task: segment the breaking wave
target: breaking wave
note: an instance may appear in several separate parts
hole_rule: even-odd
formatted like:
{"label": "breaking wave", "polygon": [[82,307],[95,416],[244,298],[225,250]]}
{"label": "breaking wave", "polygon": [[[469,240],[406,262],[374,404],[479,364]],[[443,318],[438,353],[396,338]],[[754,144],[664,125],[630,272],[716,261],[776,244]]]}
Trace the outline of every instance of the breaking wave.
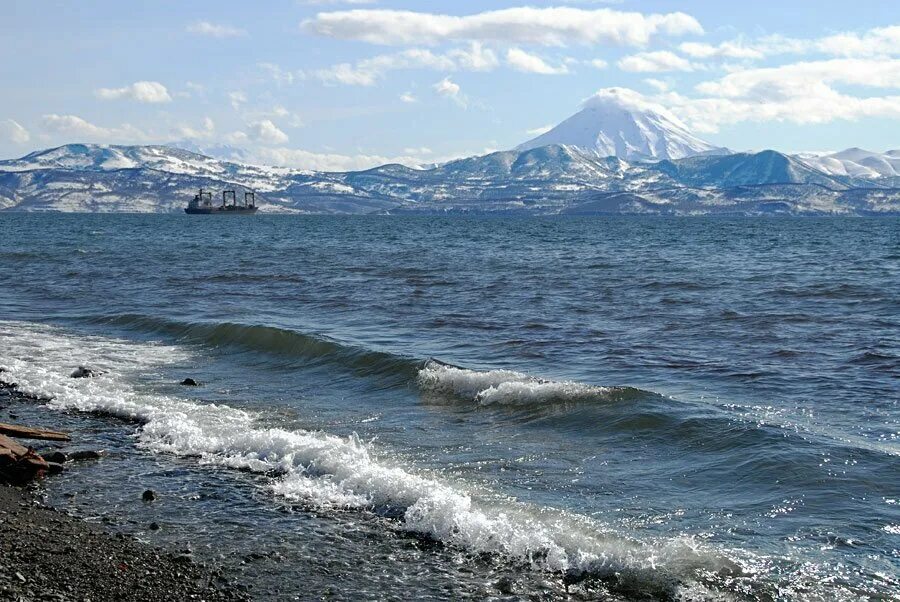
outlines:
{"label": "breaking wave", "polygon": [[473,401],[480,405],[532,406],[546,404],[626,401],[654,394],[631,387],[604,387],[569,381],[553,381],[510,370],[479,371],[452,365],[433,358],[425,361],[348,344],[323,336],[270,326],[229,323],[184,322],[134,314],[89,319],[92,324],[103,324],[170,337],[180,342],[219,346],[231,346],[303,359],[305,365],[335,364],[361,375],[380,375],[415,381],[422,393],[432,398]]}
{"label": "breaking wave", "polygon": [[[372,509],[397,518],[399,528],[477,553],[491,553],[543,570],[562,572],[580,578],[594,576],[615,581],[625,591],[666,598],[676,597],[684,587],[695,593],[706,576],[714,574],[737,577],[742,571],[735,562],[689,537],[640,541],[619,535],[589,518],[543,507],[478,495],[460,483],[400,465],[354,435],[345,438],[326,433],[266,427],[253,413],[223,405],[197,403],[141,390],[134,382],[138,376],[189,357],[184,347],[145,343],[141,344],[102,337],[72,336],[48,326],[0,321],[0,355],[5,383],[15,383],[22,392],[46,399],[49,408],[108,414],[140,423],[136,444],[143,449],[197,458],[201,463],[278,475],[269,486],[273,493],[287,500],[326,510],[331,508]],[[454,390],[481,393],[495,388],[485,399],[502,399],[503,383],[543,386],[515,373],[482,373],[432,366],[429,372],[456,375]],[[96,378],[69,379],[73,364],[80,362],[104,372]],[[449,387],[449,378],[435,380]],[[588,394],[606,395],[599,389]],[[459,375],[472,372],[468,380]]]}
{"label": "breaking wave", "polygon": [[629,387],[604,387],[569,381],[553,381],[510,370],[478,371],[455,366],[432,359],[427,361],[418,373],[417,382],[423,392],[439,397],[472,401],[480,405],[535,405],[555,403],[608,402],[632,400],[652,393]]}

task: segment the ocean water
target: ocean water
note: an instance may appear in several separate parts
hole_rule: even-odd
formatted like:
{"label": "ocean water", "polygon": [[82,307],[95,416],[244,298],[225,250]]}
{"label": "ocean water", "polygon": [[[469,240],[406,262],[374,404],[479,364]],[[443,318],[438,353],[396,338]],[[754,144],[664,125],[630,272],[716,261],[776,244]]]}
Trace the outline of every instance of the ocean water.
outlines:
{"label": "ocean water", "polygon": [[[261,599],[821,600],[900,599],[900,219],[440,218],[270,216],[230,217],[2,214],[0,229],[0,377],[48,400],[23,416],[38,422],[48,406],[83,446],[108,448],[108,457],[46,482],[46,496],[91,519],[110,521],[152,543],[169,544],[231,567]],[[94,380],[67,377],[80,364],[105,372]],[[147,486],[161,493],[153,506],[136,501]],[[176,384],[187,376],[201,381],[195,389]]]}

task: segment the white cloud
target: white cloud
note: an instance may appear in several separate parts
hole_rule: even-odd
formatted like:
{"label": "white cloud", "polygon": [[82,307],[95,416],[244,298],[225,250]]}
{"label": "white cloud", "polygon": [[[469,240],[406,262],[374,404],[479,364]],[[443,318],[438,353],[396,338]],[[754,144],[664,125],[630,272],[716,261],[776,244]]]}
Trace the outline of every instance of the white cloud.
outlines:
{"label": "white cloud", "polygon": [[543,126],[527,130],[526,131],[527,135],[537,136],[541,135],[553,129],[554,125],[551,124]]}
{"label": "white cloud", "polygon": [[250,139],[262,144],[271,145],[286,144],[290,138],[269,119],[265,119],[249,124],[247,135]]}
{"label": "white cloud", "polygon": [[900,56],[900,24],[876,28],[861,32],[843,32],[822,37],[805,39],[787,37],[780,34],[764,36],[748,42],[740,38],[715,44],[688,42],[680,44],[677,48],[683,53],[696,59],[722,58],[746,60],[755,60],[775,55],[788,54],[819,54],[848,58],[857,57],[861,58],[881,56]]}
{"label": "white cloud", "polygon": [[659,92],[664,92],[669,89],[669,85],[664,81],[659,79],[653,78],[647,78],[643,80],[646,84],[655,89]]}
{"label": "white cloud", "polygon": [[600,70],[606,69],[608,66],[608,62],[602,59],[593,59],[588,62],[593,67]]}
{"label": "white cloud", "polygon": [[405,103],[409,104],[418,102],[418,100],[411,92],[407,92],[400,95],[400,100]]}
{"label": "white cloud", "polygon": [[13,119],[7,119],[0,122],[0,139],[19,144],[25,143],[29,141],[31,137],[29,131]]}
{"label": "white cloud", "polygon": [[186,29],[187,32],[200,35],[217,38],[244,37],[248,35],[245,30],[228,25],[222,24],[217,24],[206,21],[199,21],[190,25]]}
{"label": "white cloud", "polygon": [[241,91],[232,91],[228,93],[229,101],[233,109],[236,111],[240,110],[241,106],[247,102],[247,97],[245,93]]}
{"label": "white cloud", "polygon": [[669,51],[653,51],[651,52],[644,52],[624,57],[618,61],[617,65],[622,71],[637,72],[693,71],[695,67],[688,60]]}
{"label": "white cloud", "polygon": [[440,95],[447,97],[455,97],[459,96],[461,89],[459,85],[453,82],[448,77],[433,85],[433,89]]}
{"label": "white cloud", "polygon": [[500,63],[493,51],[485,48],[479,43],[473,43],[467,48],[453,49],[443,54],[437,54],[429,50],[414,48],[391,54],[384,54],[361,60],[354,64],[346,63],[337,64],[325,69],[318,70],[314,74],[323,82],[337,84],[367,86],[373,85],[388,72],[397,70],[416,69],[427,69],[445,71],[467,70],[474,71],[488,71],[493,69]]}
{"label": "white cloud", "polygon": [[439,95],[451,100],[464,109],[468,107],[468,99],[465,94],[463,94],[459,85],[452,81],[451,81],[449,77],[446,77],[432,86],[432,89]]}
{"label": "white cloud", "polygon": [[760,59],[764,57],[764,53],[762,50],[744,45],[739,42],[723,42],[717,45],[713,45],[705,43],[691,42],[686,42],[679,45],[679,50],[683,53],[694,58],[704,59],[713,58],[750,59]]}
{"label": "white cloud", "polygon": [[458,48],[448,52],[447,56],[456,63],[458,69],[472,71],[492,71],[499,63],[495,53],[490,49],[486,48],[479,42],[472,42],[468,49],[464,48]]}
{"label": "white cloud", "polygon": [[105,100],[130,99],[145,103],[162,103],[171,102],[172,98],[164,85],[158,82],[152,81],[141,81],[119,88],[102,88],[95,90],[95,95],[99,98]]}
{"label": "white cloud", "polygon": [[142,131],[129,124],[125,124],[117,128],[109,128],[98,126],[74,115],[45,114],[42,118],[42,128],[49,133],[86,141],[99,141],[103,142],[116,141],[130,143],[146,142],[151,138]]}
{"label": "white cloud", "polygon": [[705,82],[697,86],[697,90],[704,94],[729,97],[754,97],[762,100],[801,96],[808,90],[830,83],[883,88],[900,88],[900,59],[832,59],[823,61],[801,62],[774,67],[743,70],[731,73],[717,81]]}
{"label": "white cloud", "polygon": [[268,62],[261,62],[256,64],[266,77],[272,80],[279,86],[292,84],[297,80],[303,77],[302,72],[294,72],[282,69],[279,65]]}
{"label": "white cloud", "polygon": [[568,69],[565,64],[555,67],[548,64],[540,57],[536,55],[528,53],[518,48],[513,47],[508,50],[506,56],[507,63],[516,70],[524,72],[549,75],[568,73]]}
{"label": "white cloud", "polygon": [[516,7],[462,16],[398,10],[355,10],[320,13],[301,24],[304,29],[325,36],[387,45],[430,44],[458,40],[563,46],[573,43],[645,46],[653,37],[662,35],[677,36],[703,33],[703,29],[695,18],[684,13],[646,14],[614,10],[606,8],[589,10],[569,7],[546,8]]}
{"label": "white cloud", "polygon": [[[659,93],[648,98],[629,90],[629,96],[641,102],[651,102],[664,105],[697,132],[716,132],[721,126],[743,122],[790,122],[800,124],[822,124],[840,120],[851,121],[868,117],[900,119],[900,95],[876,95],[859,93],[860,88],[900,90],[900,59],[831,59],[820,61],[801,62],[768,68],[746,69],[730,73],[719,79],[698,84],[695,88],[700,97],[688,97],[655,85]],[[840,90],[839,86],[851,86],[855,93]],[[657,80],[644,80],[651,85]]]}
{"label": "white cloud", "polygon": [[297,128],[304,127],[305,124],[300,115],[279,104],[275,104],[268,107],[242,111],[241,115],[247,121],[251,123],[267,120],[275,120],[292,128]]}
{"label": "white cloud", "polygon": [[896,56],[900,55],[900,24],[892,26],[872,29],[862,34],[847,32],[826,37],[818,40],[817,47],[821,52],[838,56],[850,57],[854,56],[861,57],[867,57],[881,55],[891,55]]}
{"label": "white cloud", "polygon": [[209,139],[215,134],[215,122],[208,116],[204,118],[201,128],[197,128],[187,125],[178,126],[175,131],[177,137],[189,140]]}

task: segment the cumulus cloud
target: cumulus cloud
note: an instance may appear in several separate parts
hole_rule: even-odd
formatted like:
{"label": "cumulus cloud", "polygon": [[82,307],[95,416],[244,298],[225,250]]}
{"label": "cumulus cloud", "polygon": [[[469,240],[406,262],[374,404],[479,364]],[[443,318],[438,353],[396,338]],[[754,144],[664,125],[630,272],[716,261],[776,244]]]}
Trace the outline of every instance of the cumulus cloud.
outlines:
{"label": "cumulus cloud", "polygon": [[229,101],[233,109],[237,112],[241,107],[241,106],[247,102],[247,97],[245,93],[241,91],[232,91],[228,93]]}
{"label": "cumulus cloud", "polygon": [[188,125],[180,125],[175,130],[175,134],[180,138],[191,140],[196,140],[209,139],[215,134],[215,122],[208,116],[203,119],[202,125],[199,128]]}
{"label": "cumulus cloud", "polygon": [[669,51],[653,51],[651,52],[644,52],[624,57],[617,62],[618,67],[624,71],[635,72],[656,72],[679,71],[692,71],[695,67],[690,61]]}
{"label": "cumulus cloud", "polygon": [[373,85],[388,72],[397,70],[424,69],[447,71],[465,70],[474,71],[489,71],[495,68],[499,62],[494,52],[478,43],[473,43],[467,48],[457,48],[441,54],[425,49],[414,48],[395,53],[379,55],[359,61],[354,64],[342,63],[314,72],[315,77],[326,83],[365,86]]}
{"label": "cumulus cloud", "polygon": [[280,86],[292,84],[303,77],[303,73],[299,71],[295,72],[283,69],[279,65],[268,62],[261,62],[256,64],[267,79],[270,79]]}
{"label": "cumulus cloud", "polygon": [[678,46],[679,51],[693,58],[700,59],[718,58],[748,60],[756,60],[775,55],[792,54],[819,54],[837,57],[852,58],[887,57],[900,56],[900,24],[876,28],[861,32],[843,32],[817,38],[793,38],[778,34],[764,36],[751,41],[739,39],[713,44],[694,42],[685,42]]}
{"label": "cumulus cloud", "polygon": [[42,118],[41,124],[43,129],[49,133],[87,141],[117,141],[135,143],[148,141],[149,136],[142,131],[129,124],[125,124],[119,127],[109,128],[96,125],[80,117],[73,115],[45,114]]}
{"label": "cumulus cloud", "polygon": [[194,34],[217,38],[223,38],[244,37],[248,35],[245,30],[228,25],[222,24],[217,24],[206,21],[199,21],[189,25],[186,29],[187,32]]}
{"label": "cumulus cloud", "polygon": [[538,56],[524,51],[519,48],[514,47],[507,50],[506,60],[509,65],[516,70],[524,72],[549,75],[562,74],[568,73],[568,69],[566,65],[552,66]]}
{"label": "cumulus cloud", "polygon": [[774,67],[743,70],[731,73],[719,80],[699,84],[696,89],[703,94],[730,97],[751,97],[763,100],[801,96],[812,87],[819,87],[829,83],[884,88],[900,88],[900,59],[886,60],[858,59],[832,59],[821,61],[800,62]]}
{"label": "cumulus cloud", "polygon": [[289,141],[289,137],[269,119],[265,119],[249,124],[247,134],[248,138],[256,142],[267,145],[275,145],[284,144]]}
{"label": "cumulus cloud", "polygon": [[664,92],[669,89],[669,85],[664,81],[659,79],[653,78],[643,79],[645,83],[659,92]]}
{"label": "cumulus cloud", "polygon": [[418,100],[411,92],[407,92],[400,95],[400,100],[405,103],[410,104],[418,102]]}
{"label": "cumulus cloud", "polygon": [[[872,89],[900,90],[900,59],[830,59],[821,61],[802,62],[767,68],[746,69],[728,74],[719,79],[700,83],[695,88],[696,96],[688,96],[669,91],[656,80],[644,80],[659,91],[655,96],[644,96],[632,90],[608,89],[596,98],[615,95],[619,101],[640,106],[666,107],[691,128],[699,132],[717,132],[721,126],[744,122],[790,122],[800,124],[820,124],[843,120],[851,121],[867,117],[900,119],[900,97],[897,93],[877,95],[871,93]],[[842,86],[851,87],[853,93],[841,89]]]}
{"label": "cumulus cloud", "polygon": [[602,59],[596,58],[598,59],[593,59],[588,62],[593,67],[600,70],[606,69],[608,66],[608,62]]}
{"label": "cumulus cloud", "polygon": [[592,45],[597,44],[610,44],[626,46],[643,46],[656,36],[678,36],[703,33],[703,28],[695,18],[685,13],[647,14],[614,10],[606,8],[592,10],[568,7],[546,8],[518,7],[461,16],[399,10],[359,10],[323,12],[301,24],[305,30],[329,37],[387,45],[431,44],[458,40],[553,46],[563,46],[573,43]]}
{"label": "cumulus cloud", "polygon": [[448,98],[465,109],[469,103],[465,95],[463,94],[459,85],[451,81],[449,77],[446,77],[432,86],[433,90],[439,95],[443,97]]}
{"label": "cumulus cloud", "polygon": [[19,144],[25,143],[29,141],[31,137],[29,131],[13,119],[7,119],[0,122],[0,139]]}
{"label": "cumulus cloud", "polygon": [[704,59],[713,58],[748,59],[760,59],[764,57],[764,53],[762,49],[755,48],[743,45],[739,42],[723,42],[717,45],[695,42],[686,42],[679,45],[678,49],[683,53],[694,58]]}
{"label": "cumulus cloud", "polygon": [[863,57],[883,55],[894,56],[900,55],[900,24],[887,27],[876,28],[863,33],[847,32],[829,36],[818,40],[817,47],[821,52],[838,56],[851,57]]}
{"label": "cumulus cloud", "polygon": [[130,99],[140,102],[147,103],[162,103],[171,102],[172,98],[164,85],[158,82],[152,81],[140,81],[127,86],[116,88],[100,88],[95,91],[95,95],[99,98],[105,100]]}

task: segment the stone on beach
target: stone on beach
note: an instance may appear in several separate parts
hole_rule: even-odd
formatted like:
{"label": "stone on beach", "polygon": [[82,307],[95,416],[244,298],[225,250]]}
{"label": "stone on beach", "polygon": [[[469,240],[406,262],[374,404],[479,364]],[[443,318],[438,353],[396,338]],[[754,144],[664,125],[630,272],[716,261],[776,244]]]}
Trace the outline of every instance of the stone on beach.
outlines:
{"label": "stone on beach", "polygon": [[69,376],[72,378],[90,378],[98,376],[104,373],[87,367],[80,366]]}

